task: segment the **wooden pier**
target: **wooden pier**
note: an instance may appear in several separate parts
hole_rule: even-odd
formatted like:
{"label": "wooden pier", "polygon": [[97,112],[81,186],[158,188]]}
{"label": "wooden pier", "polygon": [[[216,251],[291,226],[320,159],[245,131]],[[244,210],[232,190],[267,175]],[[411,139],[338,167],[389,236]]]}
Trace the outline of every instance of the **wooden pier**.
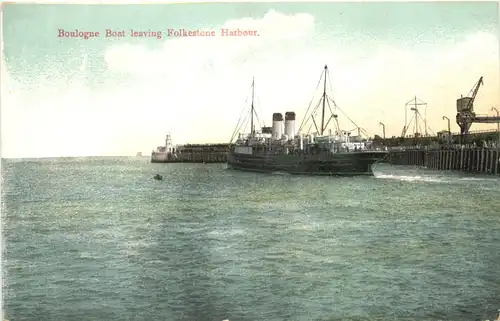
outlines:
{"label": "wooden pier", "polygon": [[426,167],[426,168],[445,171],[450,170],[461,171],[471,173],[482,173],[487,174],[500,175],[500,154],[498,149],[494,148],[480,148],[468,146],[460,147],[455,145],[454,147],[426,148],[416,148],[397,150],[391,150],[388,157],[388,163],[395,165],[409,165]]}

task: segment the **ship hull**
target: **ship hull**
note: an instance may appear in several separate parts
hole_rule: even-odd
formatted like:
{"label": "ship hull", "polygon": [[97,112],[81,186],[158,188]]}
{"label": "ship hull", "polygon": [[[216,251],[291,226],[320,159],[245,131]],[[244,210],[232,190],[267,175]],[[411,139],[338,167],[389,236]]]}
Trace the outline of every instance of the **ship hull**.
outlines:
{"label": "ship hull", "polygon": [[280,172],[297,175],[338,176],[356,176],[360,175],[369,176],[373,175],[372,166],[376,163],[383,161],[388,153],[385,151],[365,151],[361,152],[350,152],[333,154],[321,157],[316,155],[249,155],[245,154],[229,153],[228,158],[228,168],[243,171],[268,172]]}

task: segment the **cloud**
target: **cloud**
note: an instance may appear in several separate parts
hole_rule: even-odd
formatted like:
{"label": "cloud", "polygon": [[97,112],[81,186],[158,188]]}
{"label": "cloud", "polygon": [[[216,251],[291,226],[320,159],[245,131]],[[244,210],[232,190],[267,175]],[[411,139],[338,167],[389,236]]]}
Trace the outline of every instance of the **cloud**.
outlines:
{"label": "cloud", "polygon": [[[319,98],[320,90],[315,90],[325,63],[329,66],[333,97],[341,109],[370,133],[380,132],[379,121],[386,123],[388,135],[400,135],[404,120],[404,104],[415,95],[428,103],[427,114],[429,126],[436,131],[445,127],[441,115],[455,116],[455,99],[466,94],[480,76],[484,76],[484,84],[476,100],[476,111],[486,114],[491,106],[498,106],[500,93],[498,39],[493,34],[482,32],[466,35],[453,45],[429,44],[407,48],[386,43],[354,48],[341,39],[326,40],[312,15],[303,14],[288,15],[271,10],[260,19],[248,18],[228,21],[214,29],[258,30],[259,37],[231,37],[165,38],[160,46],[152,47],[131,44],[111,45],[105,51],[104,58],[111,80],[98,88],[90,88],[84,77],[72,78],[69,82],[63,77],[52,79],[52,85],[38,84],[28,90],[9,78],[10,92],[5,96],[2,81],[2,142],[4,156],[100,155],[134,154],[138,151],[147,151],[161,143],[165,133],[171,129],[175,143],[190,142],[228,142],[242,109],[249,106],[249,90],[253,76],[256,82],[257,111],[268,126],[273,112],[296,111],[299,124],[314,93]],[[348,129],[354,128],[346,119],[338,117],[342,127]],[[89,65],[97,58],[88,54],[85,59]],[[125,74],[127,81],[118,82]]]}
{"label": "cloud", "polygon": [[[281,49],[283,43],[300,40],[308,37],[314,29],[314,18],[307,14],[299,14],[288,16],[271,10],[261,19],[246,18],[239,20],[230,20],[218,28],[204,30],[216,31],[216,37],[189,37],[171,38],[164,43],[160,50],[147,50],[144,46],[125,44],[113,46],[107,51],[105,59],[110,70],[149,75],[153,74],[199,72],[210,63],[218,67],[233,63],[239,58],[268,53],[274,48]],[[257,30],[259,37],[226,37],[220,36],[220,29],[248,31]]]}

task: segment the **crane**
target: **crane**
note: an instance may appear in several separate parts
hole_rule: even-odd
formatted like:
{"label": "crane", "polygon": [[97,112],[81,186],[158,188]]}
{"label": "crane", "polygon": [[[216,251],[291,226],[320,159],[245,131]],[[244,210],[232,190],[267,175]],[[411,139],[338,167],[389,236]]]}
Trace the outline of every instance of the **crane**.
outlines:
{"label": "crane", "polygon": [[480,77],[469,93],[468,97],[462,97],[457,100],[457,108],[456,121],[460,128],[460,135],[467,135],[471,126],[473,122],[480,123],[496,123],[500,122],[500,117],[496,116],[484,116],[476,115],[473,104],[479,89],[482,84],[483,86],[483,77]]}

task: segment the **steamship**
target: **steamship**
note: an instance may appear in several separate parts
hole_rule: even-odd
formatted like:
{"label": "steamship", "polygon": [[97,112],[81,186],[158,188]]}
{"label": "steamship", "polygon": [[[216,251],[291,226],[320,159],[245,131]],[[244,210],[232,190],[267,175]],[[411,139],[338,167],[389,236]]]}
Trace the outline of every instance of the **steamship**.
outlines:
{"label": "steamship", "polygon": [[[254,120],[255,113],[254,102],[254,81],[252,81],[252,96],[250,124],[250,134],[239,133],[236,141],[232,143],[228,155],[228,168],[238,170],[266,172],[278,172],[291,174],[344,176],[373,175],[373,165],[384,160],[388,153],[386,149],[381,146],[376,147],[372,140],[361,138],[361,128],[355,124],[359,134],[355,136],[350,132],[339,129],[338,116],[334,111],[340,110],[333,100],[327,96],[326,87],[328,69],[326,65],[320,79],[324,78],[322,97],[310,115],[312,122],[310,129],[314,125],[316,131],[312,133],[301,134],[301,130],[309,118],[305,117],[298,131],[295,131],[295,113],[290,111],[285,113],[284,123],[282,113],[274,113],[272,119],[272,127],[262,127],[260,131],[255,131]],[[318,128],[318,124],[314,117],[320,105],[322,110]],[[326,131],[330,122],[336,123],[336,129],[334,133],[330,130]],[[328,119],[325,119],[325,107],[331,112]],[[232,136],[237,134],[237,128]]]}

